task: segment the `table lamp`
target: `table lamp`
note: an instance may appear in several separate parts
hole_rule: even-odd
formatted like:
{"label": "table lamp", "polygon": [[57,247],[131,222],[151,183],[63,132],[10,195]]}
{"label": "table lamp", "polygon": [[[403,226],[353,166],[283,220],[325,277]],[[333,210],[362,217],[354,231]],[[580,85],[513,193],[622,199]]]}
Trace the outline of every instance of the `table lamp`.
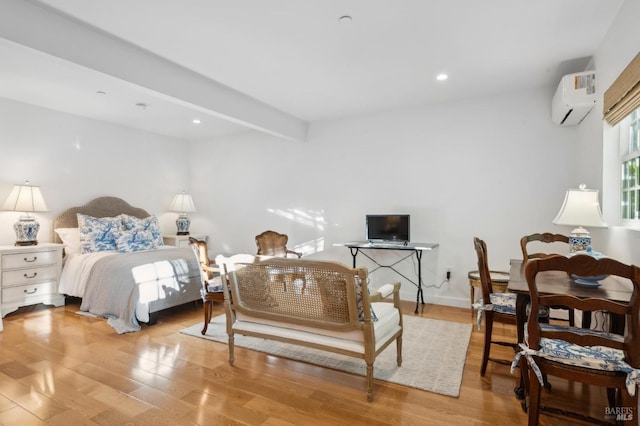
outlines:
{"label": "table lamp", "polygon": [[598,190],[586,189],[585,185],[581,184],[578,189],[571,189],[567,190],[563,204],[553,223],[559,225],[564,225],[577,226],[572,231],[569,238],[570,253],[574,253],[578,251],[587,251],[591,250],[591,235],[583,226],[594,227],[607,227],[608,225],[604,220],[600,209],[598,197]]}
{"label": "table lamp", "polygon": [[23,185],[15,185],[4,204],[2,209],[6,211],[19,211],[24,213],[14,225],[14,230],[16,234],[16,239],[15,246],[37,245],[37,235],[40,225],[29,212],[47,212],[48,210],[41,193],[39,186],[31,186],[28,181]]}
{"label": "table lamp", "polygon": [[180,213],[176,221],[177,229],[177,235],[189,235],[190,220],[186,213],[195,212],[196,210],[192,198],[188,193],[183,192],[175,195],[170,208],[171,211]]}

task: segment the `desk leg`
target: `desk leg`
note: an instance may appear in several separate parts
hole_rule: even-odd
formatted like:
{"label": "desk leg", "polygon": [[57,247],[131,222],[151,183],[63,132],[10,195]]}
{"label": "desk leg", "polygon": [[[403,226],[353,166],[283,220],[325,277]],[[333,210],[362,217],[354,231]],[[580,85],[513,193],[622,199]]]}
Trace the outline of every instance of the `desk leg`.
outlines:
{"label": "desk leg", "polygon": [[415,252],[418,262],[418,286],[416,304],[415,313],[418,314],[418,309],[420,302],[424,305],[425,304],[423,295],[422,282],[421,264],[422,254],[422,250],[416,250]]}
{"label": "desk leg", "polygon": [[359,249],[357,248],[350,248],[350,250],[353,260],[353,268],[356,268],[356,258],[359,251]]}
{"label": "desk leg", "polygon": [[[516,297],[516,317],[517,339],[518,343],[522,343],[524,340],[524,327],[526,320],[526,308],[529,298],[528,294],[518,293]],[[520,381],[518,386],[513,389],[518,399],[524,399],[525,397],[524,375],[529,373],[526,371],[522,371],[521,367],[520,376]]]}

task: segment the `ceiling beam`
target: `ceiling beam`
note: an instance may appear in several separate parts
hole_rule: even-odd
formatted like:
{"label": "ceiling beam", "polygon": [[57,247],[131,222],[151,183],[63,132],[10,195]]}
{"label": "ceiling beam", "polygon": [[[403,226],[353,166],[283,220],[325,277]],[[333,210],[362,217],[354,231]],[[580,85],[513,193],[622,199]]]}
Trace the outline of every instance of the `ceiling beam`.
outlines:
{"label": "ceiling beam", "polygon": [[240,125],[290,140],[305,141],[308,123],[191,70],[46,6],[29,0],[1,0],[0,5],[0,37],[127,82],[183,105],[189,105]]}

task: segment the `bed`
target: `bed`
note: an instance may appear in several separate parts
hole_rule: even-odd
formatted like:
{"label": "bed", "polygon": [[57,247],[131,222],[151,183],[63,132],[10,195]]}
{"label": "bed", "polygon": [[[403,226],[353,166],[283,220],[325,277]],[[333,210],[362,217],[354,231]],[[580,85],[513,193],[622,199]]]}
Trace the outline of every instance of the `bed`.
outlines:
{"label": "bed", "polygon": [[143,209],[134,207],[118,197],[99,197],[83,206],[70,208],[53,221],[54,240],[65,245],[64,264],[60,279],[59,292],[68,297],[82,298],[80,313],[107,318],[109,324],[119,333],[140,331],[140,323],[154,324],[159,311],[200,299],[201,273],[195,252],[189,247],[179,248],[163,245],[157,218]]}

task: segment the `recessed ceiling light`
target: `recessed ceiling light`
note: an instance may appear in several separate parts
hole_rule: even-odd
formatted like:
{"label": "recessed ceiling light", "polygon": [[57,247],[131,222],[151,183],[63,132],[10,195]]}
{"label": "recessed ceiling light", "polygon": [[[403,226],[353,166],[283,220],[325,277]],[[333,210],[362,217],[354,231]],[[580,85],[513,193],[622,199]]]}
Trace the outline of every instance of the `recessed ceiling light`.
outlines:
{"label": "recessed ceiling light", "polygon": [[448,75],[444,73],[443,73],[436,75],[436,79],[439,81],[444,81],[448,79]]}
{"label": "recessed ceiling light", "polygon": [[194,119],[191,121],[195,124],[199,124],[202,122],[198,119]]}
{"label": "recessed ceiling light", "polygon": [[339,20],[340,23],[347,23],[352,21],[352,17],[349,15],[344,15],[340,17]]}

